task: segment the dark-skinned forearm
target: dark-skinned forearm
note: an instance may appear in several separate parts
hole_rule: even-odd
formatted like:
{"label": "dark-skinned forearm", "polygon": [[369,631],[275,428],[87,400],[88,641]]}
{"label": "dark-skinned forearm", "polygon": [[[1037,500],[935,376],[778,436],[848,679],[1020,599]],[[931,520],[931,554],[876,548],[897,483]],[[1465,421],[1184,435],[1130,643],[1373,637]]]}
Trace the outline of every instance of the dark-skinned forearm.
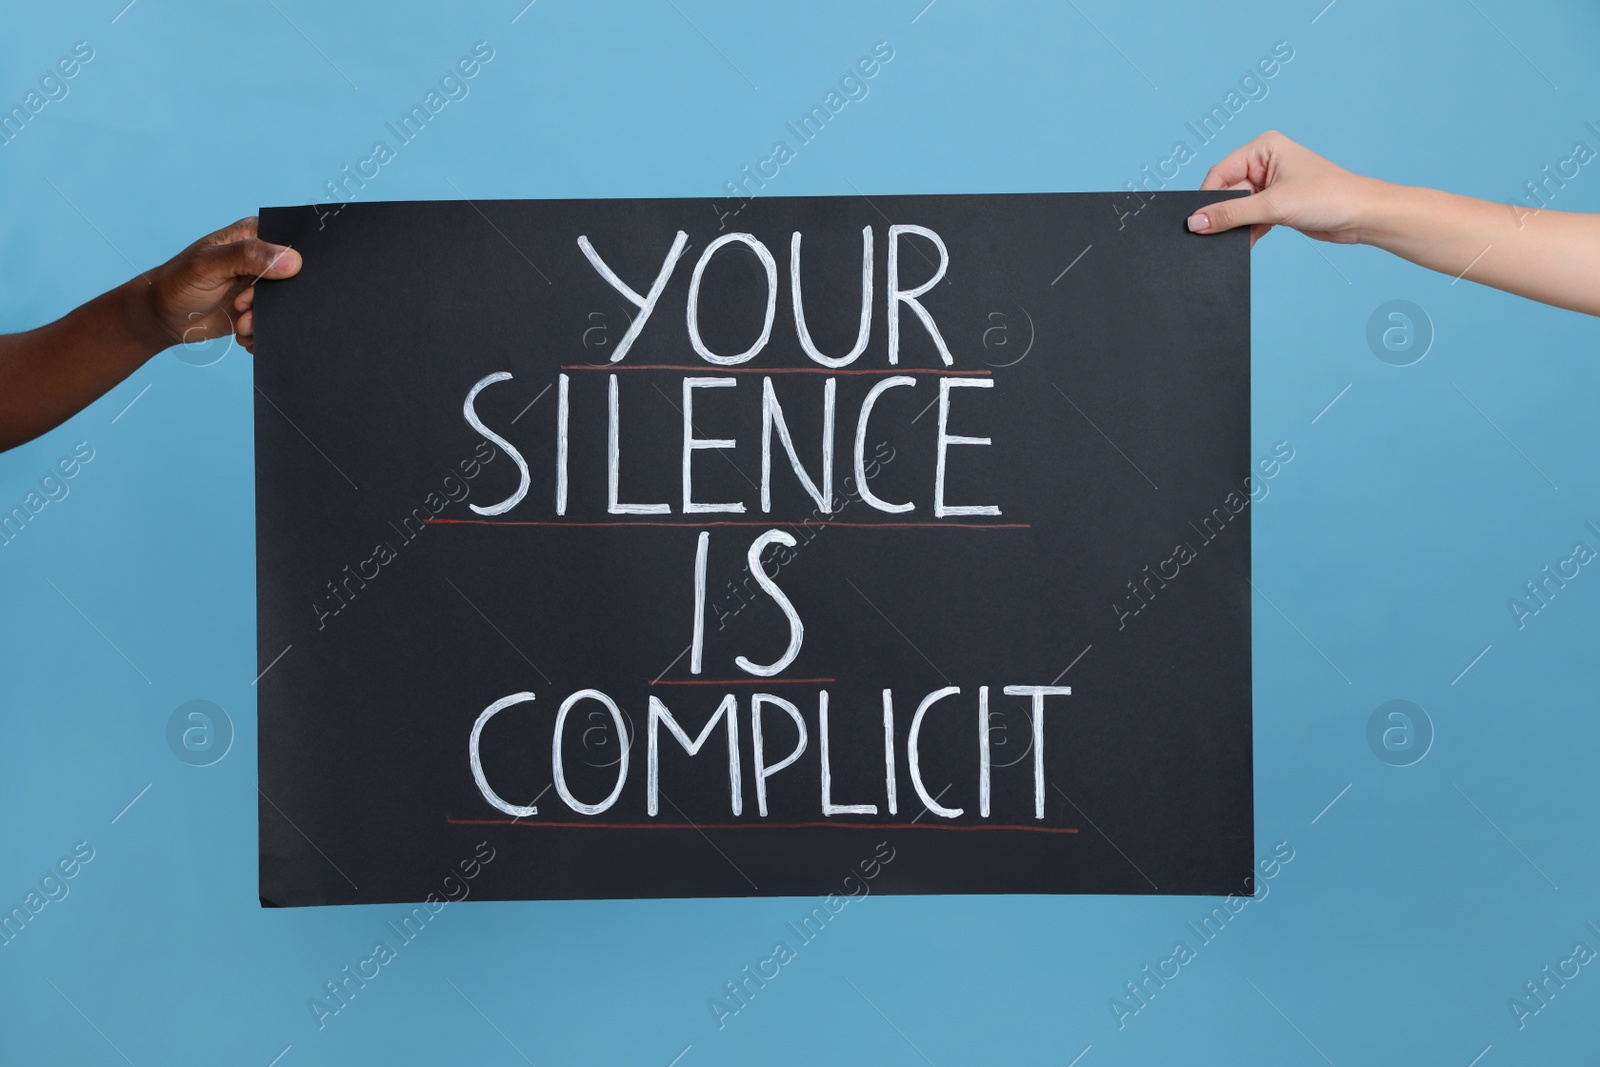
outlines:
{"label": "dark-skinned forearm", "polygon": [[99,296],[52,323],[24,333],[0,336],[0,450],[12,448],[55,428],[124,379],[155,354],[178,341],[167,332],[152,309],[149,284],[142,276]]}

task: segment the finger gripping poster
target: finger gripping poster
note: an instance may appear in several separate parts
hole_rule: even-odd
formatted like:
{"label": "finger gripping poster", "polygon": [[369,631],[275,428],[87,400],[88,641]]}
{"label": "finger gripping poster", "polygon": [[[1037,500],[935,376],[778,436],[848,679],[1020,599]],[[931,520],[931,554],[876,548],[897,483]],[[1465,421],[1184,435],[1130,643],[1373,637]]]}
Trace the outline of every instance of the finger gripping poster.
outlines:
{"label": "finger gripping poster", "polygon": [[382,203],[264,209],[261,236],[302,252],[299,276],[258,286],[255,377],[261,901],[268,907],[423,900],[470,867],[475,900],[834,894],[846,876],[878,893],[1251,893],[1250,507],[1261,474],[1249,446],[1249,255],[1244,232],[1197,238],[1182,220],[1215,194],[1160,193],[1131,213],[1123,195],[1063,194]]}

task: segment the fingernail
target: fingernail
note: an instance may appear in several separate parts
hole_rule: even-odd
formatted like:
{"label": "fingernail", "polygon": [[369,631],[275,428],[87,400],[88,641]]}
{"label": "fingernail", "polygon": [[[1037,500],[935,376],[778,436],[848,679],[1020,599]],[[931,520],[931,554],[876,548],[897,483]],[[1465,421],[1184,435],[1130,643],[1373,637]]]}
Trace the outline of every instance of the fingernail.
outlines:
{"label": "fingernail", "polygon": [[1187,218],[1187,223],[1188,229],[1192,232],[1203,232],[1210,228],[1210,222],[1206,214],[1202,213],[1196,213]]}

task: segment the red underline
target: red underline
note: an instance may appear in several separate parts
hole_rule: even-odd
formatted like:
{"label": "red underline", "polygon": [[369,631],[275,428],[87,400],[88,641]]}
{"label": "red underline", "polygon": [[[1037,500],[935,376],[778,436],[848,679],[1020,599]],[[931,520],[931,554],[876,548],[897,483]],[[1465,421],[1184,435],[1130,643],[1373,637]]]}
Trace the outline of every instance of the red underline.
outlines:
{"label": "red underline", "polygon": [[833,520],[720,520],[703,522],[683,521],[672,522],[619,520],[607,521],[580,521],[552,520],[542,521],[445,518],[429,518],[425,524],[456,524],[555,527],[679,527],[687,529],[730,526],[738,527],[806,526],[811,525],[859,528],[931,528],[986,529],[1030,529],[1033,525],[1028,523],[1007,523],[989,524],[954,522],[897,523],[893,522],[848,522]]}
{"label": "red underline", "polygon": [[943,376],[991,376],[993,371],[916,368],[871,368],[855,369],[847,368],[803,367],[795,368],[727,367],[711,365],[693,366],[646,364],[618,364],[597,366],[585,364],[581,365],[563,365],[559,369],[563,371],[613,371],[624,370],[671,371],[714,374],[731,373],[749,373],[772,374],[803,373],[838,375],[870,375],[923,374]]}
{"label": "red underline", "polygon": [[931,823],[869,823],[832,821],[789,823],[768,823],[752,822],[727,824],[627,823],[523,821],[519,819],[447,819],[447,823],[453,825],[513,825],[531,828],[599,828],[639,830],[677,829],[686,830],[736,830],[759,829],[834,828],[885,830],[994,831],[1076,834],[1078,828],[1068,828],[1022,825],[943,824]]}
{"label": "red underline", "polygon": [[743,678],[723,680],[656,680],[646,683],[650,685],[727,685],[750,684],[819,684],[836,682],[836,678],[809,678],[805,679],[787,678]]}

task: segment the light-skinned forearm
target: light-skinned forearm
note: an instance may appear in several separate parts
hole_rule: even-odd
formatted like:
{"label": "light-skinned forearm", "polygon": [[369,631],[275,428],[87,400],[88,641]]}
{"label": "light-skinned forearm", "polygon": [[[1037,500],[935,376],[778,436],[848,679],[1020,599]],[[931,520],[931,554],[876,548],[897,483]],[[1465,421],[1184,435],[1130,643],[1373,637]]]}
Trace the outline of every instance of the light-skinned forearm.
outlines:
{"label": "light-skinned forearm", "polygon": [[1600,315],[1600,216],[1510,206],[1425,188],[1401,186],[1364,178],[1368,185],[1357,239],[1452,277],[1459,277],[1567,309]]}

